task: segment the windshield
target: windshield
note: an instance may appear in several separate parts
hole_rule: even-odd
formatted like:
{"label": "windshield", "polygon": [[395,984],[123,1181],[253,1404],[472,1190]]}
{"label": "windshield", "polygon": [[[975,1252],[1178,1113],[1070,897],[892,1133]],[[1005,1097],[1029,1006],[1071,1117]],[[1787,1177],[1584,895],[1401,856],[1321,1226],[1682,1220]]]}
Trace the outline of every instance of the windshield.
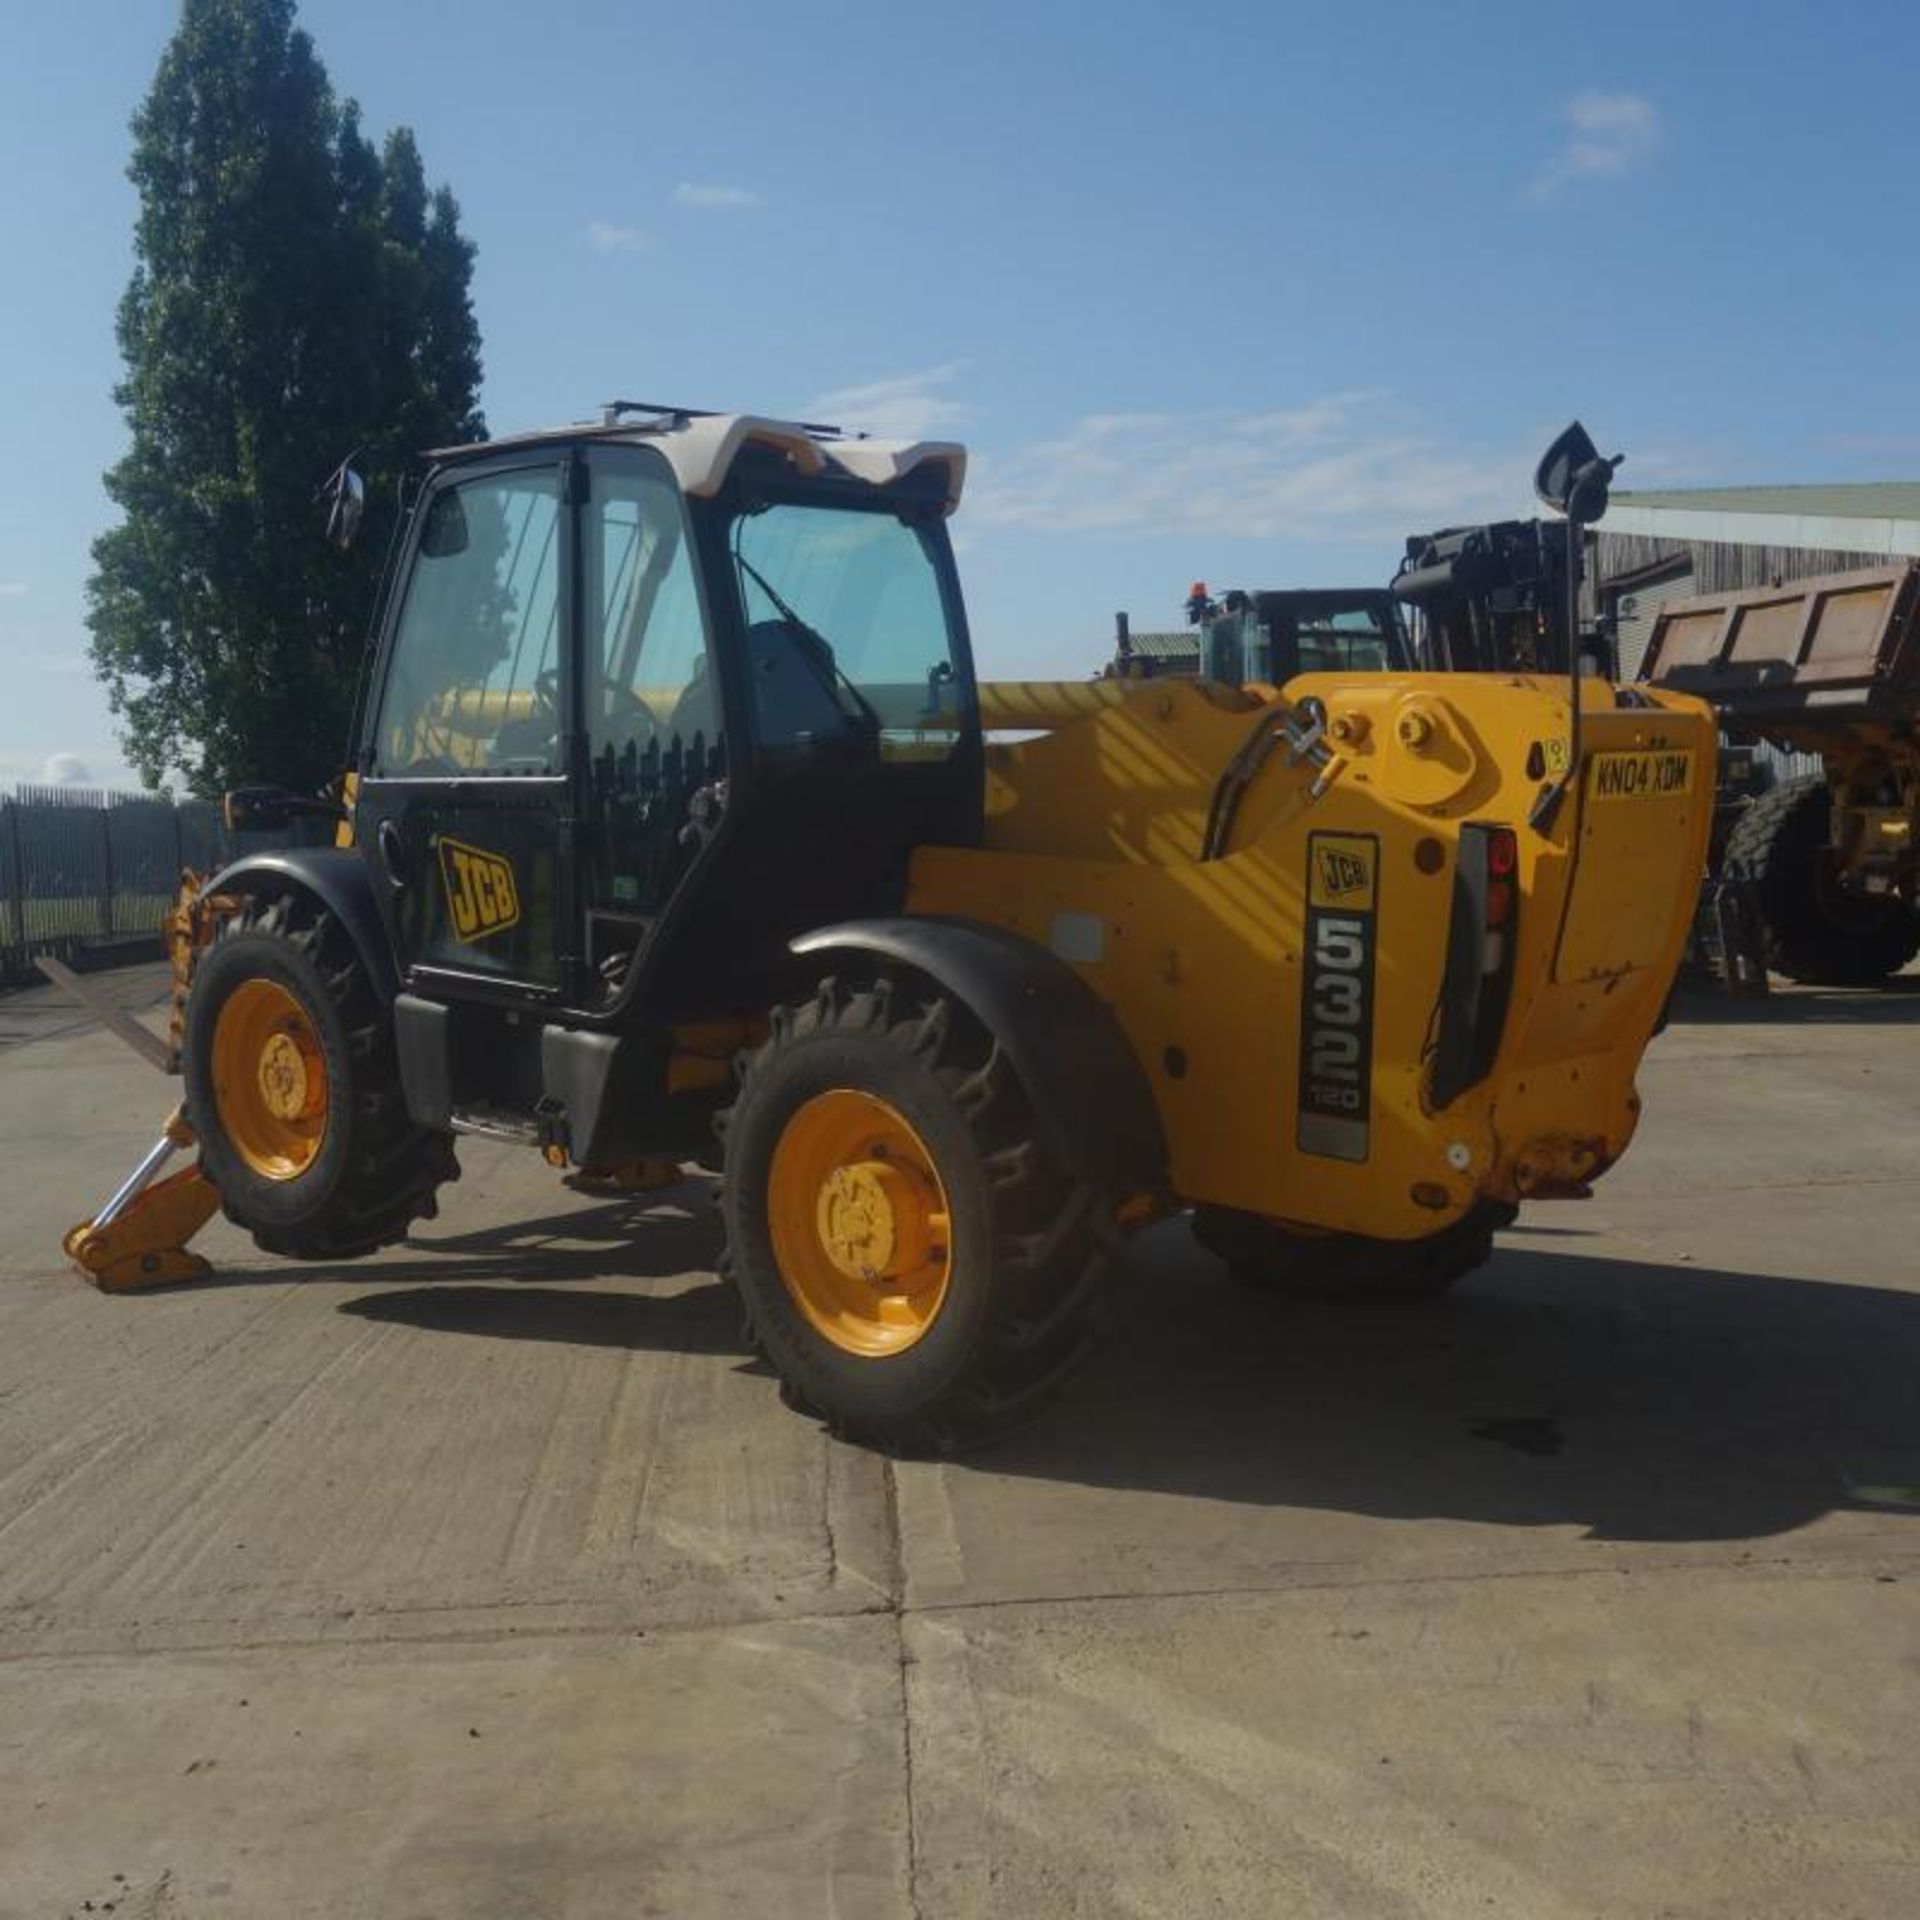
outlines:
{"label": "windshield", "polygon": [[[1387,672],[1396,668],[1396,632],[1391,611],[1376,605],[1328,611],[1304,611],[1292,620],[1299,671],[1344,671]],[[1289,617],[1283,614],[1275,619],[1278,627]]]}
{"label": "windshield", "polygon": [[943,581],[939,530],[907,524],[890,511],[783,502],[736,519],[730,540],[747,631],[754,736],[759,747],[774,750],[856,745],[888,759],[945,760],[958,745],[961,702],[956,684],[954,620]]}

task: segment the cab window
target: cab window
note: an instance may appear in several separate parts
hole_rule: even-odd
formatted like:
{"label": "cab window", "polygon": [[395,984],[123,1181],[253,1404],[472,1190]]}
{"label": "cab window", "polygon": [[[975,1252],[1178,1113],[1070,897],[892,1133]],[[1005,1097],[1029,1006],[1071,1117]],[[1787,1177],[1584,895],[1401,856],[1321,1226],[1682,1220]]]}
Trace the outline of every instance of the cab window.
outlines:
{"label": "cab window", "polygon": [[610,750],[617,757],[678,744],[686,752],[716,750],[720,743],[719,710],[708,671],[705,626],[681,503],[672,481],[646,467],[609,465],[596,471],[586,544],[589,618],[589,669],[597,675],[597,693],[589,690],[589,727],[597,755]]}
{"label": "cab window", "polygon": [[466,774],[549,775],[557,772],[561,501],[556,471],[544,468],[489,476],[439,489],[428,502],[394,637],[368,769],[376,778],[433,778]]}
{"label": "cab window", "polygon": [[698,853],[699,835],[688,830],[698,813],[714,818],[723,802],[726,752],[717,681],[710,668],[706,624],[683,503],[672,480],[652,457],[611,451],[596,457],[583,533],[584,672],[594,811],[599,825],[588,905],[597,912],[593,939],[596,966],[618,968]]}

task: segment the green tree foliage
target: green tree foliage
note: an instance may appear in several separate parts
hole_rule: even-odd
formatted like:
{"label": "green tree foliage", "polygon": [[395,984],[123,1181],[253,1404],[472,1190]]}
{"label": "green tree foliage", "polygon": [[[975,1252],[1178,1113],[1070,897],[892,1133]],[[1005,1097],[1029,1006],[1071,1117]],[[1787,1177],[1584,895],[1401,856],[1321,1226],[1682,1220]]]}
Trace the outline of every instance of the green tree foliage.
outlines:
{"label": "green tree foliage", "polygon": [[[429,190],[412,133],[396,129],[378,152],[362,133],[355,103],[336,100],[310,38],[294,25],[294,0],[184,0],[181,23],[134,123],[130,175],[139,191],[135,270],[117,320],[126,373],[115,393],[128,418],[132,445],[105,481],[124,518],[96,542],[90,594],[91,655],[121,722],[127,756],[152,785],[176,770],[199,792],[257,779],[313,789],[340,767],[361,655],[404,472],[421,448],[480,437],[480,342],[468,292],[474,253],[450,192]],[[344,558],[324,543],[314,491],[337,462],[354,449],[370,495],[358,547]]]}

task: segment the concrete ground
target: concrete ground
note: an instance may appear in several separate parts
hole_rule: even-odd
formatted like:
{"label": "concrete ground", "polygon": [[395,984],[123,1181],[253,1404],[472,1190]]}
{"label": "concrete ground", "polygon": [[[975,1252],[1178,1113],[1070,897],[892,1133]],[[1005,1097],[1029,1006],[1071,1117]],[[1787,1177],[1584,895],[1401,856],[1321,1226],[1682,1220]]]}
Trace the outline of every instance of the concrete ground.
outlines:
{"label": "concrete ground", "polygon": [[[1140,1245],[1114,1350],[1031,1435],[960,1466],[894,1466],[825,1440],[740,1353],[699,1185],[649,1205],[579,1199],[516,1150],[469,1143],[443,1219],[377,1264],[313,1274],[264,1260],[224,1224],[205,1237],[222,1273],[199,1290],[108,1299],[62,1271],[57,1238],[138,1157],[171,1090],[118,1044],[39,995],[0,1003],[0,1915],[173,1917],[947,1916],[1909,1916],[1920,1911],[1920,999],[1792,992],[1764,1008],[1686,1008],[1647,1062],[1643,1138],[1591,1203],[1533,1208],[1450,1304],[1406,1312],[1305,1310],[1245,1296],[1170,1229]],[[152,972],[115,976],[115,992],[151,1004]]]}

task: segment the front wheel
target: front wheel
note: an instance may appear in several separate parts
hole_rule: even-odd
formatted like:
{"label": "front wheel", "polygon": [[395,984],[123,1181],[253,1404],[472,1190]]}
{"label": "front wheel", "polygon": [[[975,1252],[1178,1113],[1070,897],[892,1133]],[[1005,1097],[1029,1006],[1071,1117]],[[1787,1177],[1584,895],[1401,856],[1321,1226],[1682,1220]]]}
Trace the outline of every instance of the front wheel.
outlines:
{"label": "front wheel", "polygon": [[459,1175],[450,1139],[412,1123],[401,1090],[390,1019],[373,991],[353,941],[318,902],[302,894],[247,902],[196,963],[186,1006],[182,1062],[188,1115],[198,1137],[202,1165],[221,1195],[226,1213],[268,1252],[309,1260],[353,1258],[400,1239],[414,1220],[435,1214],[438,1187]]}
{"label": "front wheel", "polygon": [[749,1338],[778,1373],[787,1398],[844,1437],[905,1453],[951,1452],[995,1438],[1037,1412],[1094,1347],[1110,1266],[1101,1196],[1053,1164],[1028,1096],[992,1036],[959,1004],[923,981],[879,978],[848,987],[828,980],[810,1001],[775,1010],[769,1041],[744,1064],[737,1102],[723,1116],[725,1273],[741,1296]]}

